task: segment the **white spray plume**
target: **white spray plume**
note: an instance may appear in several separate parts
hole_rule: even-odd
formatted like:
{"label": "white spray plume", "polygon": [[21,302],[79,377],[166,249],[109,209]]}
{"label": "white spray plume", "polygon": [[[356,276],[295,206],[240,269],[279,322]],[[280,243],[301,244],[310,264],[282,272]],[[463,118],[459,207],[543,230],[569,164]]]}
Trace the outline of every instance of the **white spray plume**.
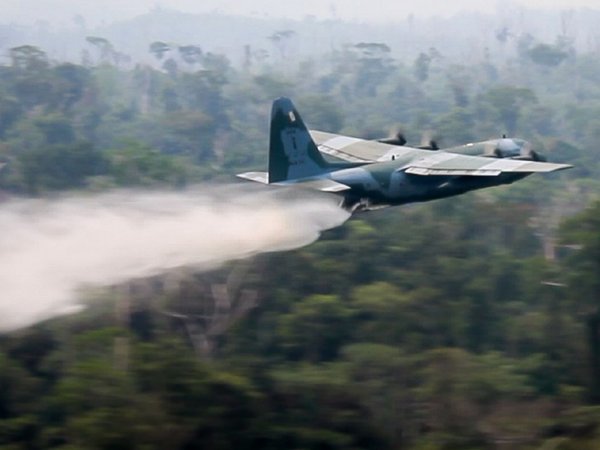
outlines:
{"label": "white spray plume", "polygon": [[230,186],[205,186],[182,193],[146,192],[115,192],[108,194],[52,200],[16,200],[0,205],[0,331],[10,331],[73,310],[77,304],[77,290],[83,286],[99,286],[115,284],[130,279],[158,274],[177,267],[192,266],[201,269],[211,269],[226,261],[246,257],[263,252],[291,249],[306,245],[317,239],[321,231],[341,224],[349,217],[332,199],[284,194],[279,191],[254,189],[246,185]]}

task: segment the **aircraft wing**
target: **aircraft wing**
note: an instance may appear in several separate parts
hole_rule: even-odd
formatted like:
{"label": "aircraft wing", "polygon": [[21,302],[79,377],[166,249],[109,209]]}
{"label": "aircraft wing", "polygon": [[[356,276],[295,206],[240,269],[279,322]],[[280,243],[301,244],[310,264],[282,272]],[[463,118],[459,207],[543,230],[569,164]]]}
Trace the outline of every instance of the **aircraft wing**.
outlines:
{"label": "aircraft wing", "polygon": [[573,165],[511,159],[506,158],[502,159],[464,155],[439,151],[421,158],[417,158],[399,169],[410,174],[426,176],[438,175],[447,176],[497,176],[503,173],[522,173],[551,172],[566,169],[573,167]]}
{"label": "aircraft wing", "polygon": [[[351,162],[367,163],[390,159],[388,155],[397,152],[399,147],[389,144],[330,133],[314,130],[309,131],[316,145],[321,152],[331,156]],[[411,147],[403,147],[409,149]]]}
{"label": "aircraft wing", "polygon": [[504,158],[494,158],[479,156],[473,156],[440,151],[423,150],[406,146],[399,146],[314,130],[309,131],[321,152],[346,161],[366,163],[391,160],[393,155],[401,158],[405,156],[413,160],[401,169],[407,173],[418,175],[473,176],[496,176],[502,173],[522,173],[551,172],[571,168],[571,165]]}

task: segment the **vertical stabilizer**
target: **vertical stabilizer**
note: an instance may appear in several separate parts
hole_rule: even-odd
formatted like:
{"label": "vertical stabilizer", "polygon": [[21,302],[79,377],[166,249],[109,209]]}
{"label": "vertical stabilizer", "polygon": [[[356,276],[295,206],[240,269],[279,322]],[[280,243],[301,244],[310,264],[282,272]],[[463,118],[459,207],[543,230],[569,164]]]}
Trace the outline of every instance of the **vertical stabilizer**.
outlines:
{"label": "vertical stabilizer", "polygon": [[273,101],[270,130],[269,165],[269,184],[288,180],[292,180],[319,175],[328,171],[329,165],[321,155],[301,117],[290,99],[282,97]]}

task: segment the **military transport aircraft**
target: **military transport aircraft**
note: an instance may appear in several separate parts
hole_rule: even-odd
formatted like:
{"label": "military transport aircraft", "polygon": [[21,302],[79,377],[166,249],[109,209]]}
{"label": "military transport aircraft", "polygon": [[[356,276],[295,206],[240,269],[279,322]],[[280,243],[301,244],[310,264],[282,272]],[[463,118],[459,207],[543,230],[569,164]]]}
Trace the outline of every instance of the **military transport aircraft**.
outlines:
{"label": "military transport aircraft", "polygon": [[[571,168],[571,165],[542,162],[542,158],[532,150],[530,144],[523,140],[505,138],[438,150],[436,145],[425,148],[407,147],[403,138],[372,141],[317,131],[309,131],[290,99],[282,97],[274,101],[272,108],[270,134],[268,172],[250,172],[237,175],[242,178],[271,185],[300,187],[335,193],[341,196],[341,205],[352,212],[408,203],[425,201],[457,195],[473,190],[511,183],[536,172],[550,172]],[[343,162],[331,162],[325,159],[322,153],[335,157]]]}

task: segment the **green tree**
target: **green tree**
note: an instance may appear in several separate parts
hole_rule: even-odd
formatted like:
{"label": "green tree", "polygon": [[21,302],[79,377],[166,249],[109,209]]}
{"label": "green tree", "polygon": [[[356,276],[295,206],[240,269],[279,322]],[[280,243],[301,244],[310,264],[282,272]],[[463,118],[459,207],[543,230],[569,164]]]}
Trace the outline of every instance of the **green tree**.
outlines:
{"label": "green tree", "polygon": [[483,97],[491,109],[496,114],[496,118],[502,123],[506,132],[510,135],[514,135],[517,130],[517,126],[520,116],[522,107],[530,103],[534,103],[538,100],[535,94],[531,89],[525,88],[520,88],[509,86],[501,86],[490,89]]}
{"label": "green tree", "polygon": [[49,65],[46,53],[44,51],[37,47],[29,45],[15,47],[10,49],[10,55],[13,67],[29,71],[37,71],[46,69]]}
{"label": "green tree", "polygon": [[159,60],[163,59],[165,54],[169,52],[171,49],[170,45],[164,42],[158,41],[154,41],[156,42],[151,43],[149,47],[149,51]]}
{"label": "green tree", "polygon": [[588,381],[589,385],[589,400],[596,403],[600,402],[600,279],[598,275],[600,271],[600,202],[596,202],[579,214],[568,220],[561,226],[561,240],[564,244],[578,248],[569,257],[565,266],[569,289],[578,311],[585,317],[589,359],[588,365],[589,371]]}
{"label": "green tree", "polygon": [[348,323],[351,311],[334,296],[315,295],[307,298],[296,304],[290,313],[281,316],[279,334],[281,340],[280,345],[292,359],[306,359],[313,362],[332,359],[336,356],[340,346],[345,340],[348,334]]}
{"label": "green tree", "polygon": [[426,81],[429,77],[429,70],[431,62],[431,58],[428,54],[424,53],[420,53],[414,63],[414,74],[418,81],[422,82]]}
{"label": "green tree", "polygon": [[107,151],[106,174],[113,178],[116,184],[120,186],[139,186],[157,184],[179,186],[185,183],[186,177],[186,170],[183,161],[163,154],[158,151],[139,143],[132,141],[121,147]]}
{"label": "green tree", "polygon": [[102,37],[94,36],[87,36],[86,41],[92,45],[98,50],[99,56],[99,62],[106,64],[110,64],[109,63],[116,58],[116,52],[112,43],[107,39]]}
{"label": "green tree", "polygon": [[546,44],[539,44],[528,50],[528,54],[532,61],[537,64],[550,67],[554,67],[560,64],[568,57],[568,53],[557,47]]}
{"label": "green tree", "polygon": [[24,185],[29,193],[36,194],[48,189],[50,190],[76,188],[84,187],[86,179],[91,176],[100,175],[106,172],[107,162],[105,158],[91,143],[85,142],[56,144],[43,148],[38,148],[27,151],[18,156],[17,160],[23,180]]}

